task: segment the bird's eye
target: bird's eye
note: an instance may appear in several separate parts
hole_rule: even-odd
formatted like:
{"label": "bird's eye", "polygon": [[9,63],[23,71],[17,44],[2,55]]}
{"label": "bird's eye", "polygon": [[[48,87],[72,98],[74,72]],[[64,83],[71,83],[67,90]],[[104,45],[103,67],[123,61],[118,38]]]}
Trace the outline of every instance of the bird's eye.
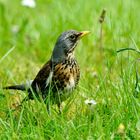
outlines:
{"label": "bird's eye", "polygon": [[76,36],[75,35],[71,35],[70,38],[71,40],[75,40],[76,38]]}

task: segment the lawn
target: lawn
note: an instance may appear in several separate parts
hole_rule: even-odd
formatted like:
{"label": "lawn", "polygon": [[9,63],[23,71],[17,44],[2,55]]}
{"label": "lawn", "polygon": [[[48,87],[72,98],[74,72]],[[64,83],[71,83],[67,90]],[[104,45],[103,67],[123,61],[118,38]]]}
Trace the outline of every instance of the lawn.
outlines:
{"label": "lawn", "polygon": [[[104,140],[118,139],[136,140],[140,139],[140,11],[140,0],[118,0],[114,1],[108,0],[60,0],[36,0],[36,8],[31,8],[21,5],[21,0],[0,0],[0,139],[5,140],[17,139],[42,140],[46,139],[59,140],[97,140],[95,139]],[[71,29],[82,31],[83,30],[88,30],[92,32],[80,41],[76,49],[75,54],[81,70],[81,78],[78,86],[71,97],[62,104],[62,114],[57,114],[58,108],[54,105],[51,109],[51,115],[47,113],[45,104],[36,100],[27,102],[13,112],[12,110],[16,104],[20,102],[27,94],[26,92],[14,91],[6,91],[1,88],[7,85],[24,83],[26,80],[33,79],[41,67],[50,57],[57,37],[64,31]],[[99,18],[103,9],[106,9],[105,19],[101,26]],[[86,100],[94,100],[97,105],[85,103]],[[121,48],[127,48],[123,52]]]}

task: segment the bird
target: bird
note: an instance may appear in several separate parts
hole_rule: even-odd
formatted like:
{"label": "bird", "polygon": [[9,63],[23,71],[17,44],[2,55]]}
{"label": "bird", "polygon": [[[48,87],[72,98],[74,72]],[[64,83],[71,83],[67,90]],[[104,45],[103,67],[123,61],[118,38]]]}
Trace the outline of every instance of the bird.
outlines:
{"label": "bird", "polygon": [[61,103],[67,99],[71,95],[73,90],[77,87],[80,77],[80,70],[79,65],[75,57],[75,49],[80,39],[84,36],[90,33],[90,31],[83,31],[69,30],[62,33],[61,33],[56,42],[50,58],[43,66],[39,71],[36,76],[33,80],[25,84],[8,86],[7,86],[2,89],[8,89],[26,91],[28,92],[28,95],[22,101],[33,100],[34,98],[41,99],[47,104],[47,110],[49,110],[50,106],[48,105],[53,104],[57,104],[60,109],[60,107]]}

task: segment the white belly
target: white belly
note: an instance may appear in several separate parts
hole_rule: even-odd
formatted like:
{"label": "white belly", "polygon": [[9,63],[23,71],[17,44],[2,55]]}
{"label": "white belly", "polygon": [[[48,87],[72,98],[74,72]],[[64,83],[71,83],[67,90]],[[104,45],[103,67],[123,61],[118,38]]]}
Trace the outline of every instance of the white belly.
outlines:
{"label": "white belly", "polygon": [[69,80],[68,84],[67,82],[66,90],[71,91],[75,86],[75,81],[73,77],[72,76]]}

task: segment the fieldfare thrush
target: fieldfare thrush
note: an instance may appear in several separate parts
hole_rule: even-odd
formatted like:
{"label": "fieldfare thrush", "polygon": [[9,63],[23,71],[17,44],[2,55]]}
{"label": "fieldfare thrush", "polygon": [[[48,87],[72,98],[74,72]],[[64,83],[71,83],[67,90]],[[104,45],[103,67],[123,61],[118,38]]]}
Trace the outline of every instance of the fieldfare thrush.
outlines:
{"label": "fieldfare thrush", "polygon": [[76,87],[80,78],[80,71],[79,66],[76,60],[74,55],[74,51],[76,47],[78,42],[81,38],[89,33],[89,31],[81,31],[81,32],[73,30],[68,30],[70,31],[63,32],[58,38],[52,53],[52,55],[50,59],[40,70],[33,81],[27,84],[10,86],[4,87],[4,89],[12,89],[17,90],[28,91],[28,95],[24,100],[30,99],[34,99],[34,94],[36,98],[40,97],[47,103],[48,98],[49,100],[50,98],[50,102],[59,106],[60,106],[61,102],[65,100],[71,95],[71,91]]}

